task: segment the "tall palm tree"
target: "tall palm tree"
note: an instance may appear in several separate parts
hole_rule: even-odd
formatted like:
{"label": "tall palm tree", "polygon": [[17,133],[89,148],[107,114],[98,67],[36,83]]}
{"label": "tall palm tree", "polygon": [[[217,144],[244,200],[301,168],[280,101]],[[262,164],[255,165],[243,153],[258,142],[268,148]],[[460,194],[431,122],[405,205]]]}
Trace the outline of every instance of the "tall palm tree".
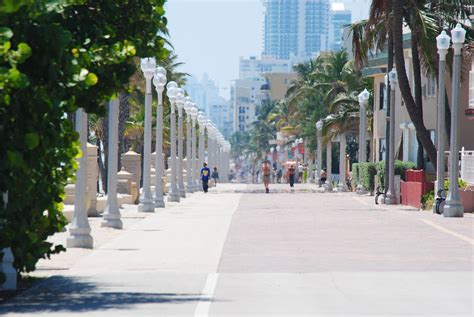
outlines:
{"label": "tall palm tree", "polygon": [[[397,72],[399,77],[399,86],[411,120],[414,125],[420,142],[432,162],[436,167],[436,150],[423,121],[421,73],[436,75],[437,70],[436,37],[444,26],[453,26],[457,20],[461,20],[466,17],[466,6],[471,0],[447,0],[443,1],[433,0],[401,1],[397,0],[373,0],[368,20],[352,25],[353,47],[357,66],[362,66],[366,61],[373,46],[378,51],[383,50],[388,36],[388,52],[390,57],[392,53],[392,42],[394,51]],[[411,30],[411,49],[413,58],[414,82],[415,97],[412,93],[405,68],[405,62],[403,54],[403,33],[402,29],[404,21]],[[392,68],[390,59],[388,68]]]}

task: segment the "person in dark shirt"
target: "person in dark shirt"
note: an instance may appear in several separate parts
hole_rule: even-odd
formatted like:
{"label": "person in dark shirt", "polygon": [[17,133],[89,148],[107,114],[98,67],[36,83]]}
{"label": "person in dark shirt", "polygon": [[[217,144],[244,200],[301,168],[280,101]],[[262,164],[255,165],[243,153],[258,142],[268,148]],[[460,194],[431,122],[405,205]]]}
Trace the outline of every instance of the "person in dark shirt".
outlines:
{"label": "person in dark shirt", "polygon": [[291,190],[293,191],[295,181],[295,177],[296,171],[294,165],[291,165],[289,169],[288,168],[289,176],[289,181]]}
{"label": "person in dark shirt", "polygon": [[219,178],[219,174],[217,168],[218,167],[214,167],[213,171],[211,175],[214,185],[215,188],[217,185],[217,181]]}
{"label": "person in dark shirt", "polygon": [[207,163],[203,163],[203,167],[201,170],[201,177],[203,189],[203,190],[206,194],[208,192],[209,184],[210,173],[211,173],[210,169],[207,167]]}

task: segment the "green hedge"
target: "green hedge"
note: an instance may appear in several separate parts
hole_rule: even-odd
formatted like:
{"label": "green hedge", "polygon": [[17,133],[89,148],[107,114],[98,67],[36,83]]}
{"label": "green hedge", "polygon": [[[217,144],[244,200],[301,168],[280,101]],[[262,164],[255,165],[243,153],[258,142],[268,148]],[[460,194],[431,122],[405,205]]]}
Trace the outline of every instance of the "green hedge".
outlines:
{"label": "green hedge", "polygon": [[[395,163],[395,175],[400,175],[402,180],[405,180],[405,174],[406,170],[413,169],[417,166],[414,162],[408,162],[396,160]],[[380,185],[381,189],[384,190],[384,186],[385,182],[384,180],[385,176],[385,161],[381,161],[375,164],[377,164],[377,180]]]}
{"label": "green hedge", "polygon": [[[377,180],[380,185],[382,190],[384,189],[385,165],[385,161],[374,163],[370,162],[362,163],[354,163],[352,166],[352,177],[356,184],[362,183],[362,184],[367,191],[373,192],[375,188],[374,177],[377,177]],[[397,161],[395,163],[395,175],[401,175],[401,179],[405,181],[405,172],[406,170],[415,168],[415,163],[411,162]]]}
{"label": "green hedge", "polygon": [[358,178],[359,178],[362,185],[366,190],[370,192],[374,192],[374,178],[377,172],[376,167],[376,163],[368,162],[364,162],[366,163],[358,163]]}
{"label": "green hedge", "polygon": [[358,163],[353,163],[352,166],[352,179],[355,184],[359,184],[359,174]]}

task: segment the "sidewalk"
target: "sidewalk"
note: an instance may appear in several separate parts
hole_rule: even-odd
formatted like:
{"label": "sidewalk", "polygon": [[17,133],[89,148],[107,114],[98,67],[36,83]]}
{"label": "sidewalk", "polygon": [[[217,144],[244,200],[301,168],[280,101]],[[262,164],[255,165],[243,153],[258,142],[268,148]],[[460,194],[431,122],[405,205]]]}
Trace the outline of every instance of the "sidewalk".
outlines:
{"label": "sidewalk", "polygon": [[[95,244],[94,250],[71,249],[40,263],[32,275],[51,277],[16,297],[0,305],[0,316],[72,316],[83,313],[89,316],[204,316],[300,314],[323,316],[344,315],[411,315],[470,316],[469,301],[472,297],[472,252],[474,244],[474,218],[470,215],[463,219],[448,218],[400,206],[375,205],[371,196],[359,196],[354,193],[314,193],[314,184],[298,184],[291,194],[287,184],[272,185],[270,194],[263,193],[263,184],[219,184],[207,194],[199,192],[152,214],[137,213],[137,206],[129,206],[123,211],[124,231],[99,227],[100,218],[90,218]],[[67,232],[54,236],[55,241],[65,241]]]}
{"label": "sidewalk", "polygon": [[[169,309],[175,313],[192,314],[201,297],[202,290],[208,274],[216,272],[221,252],[233,214],[238,205],[241,195],[233,193],[216,195],[214,187],[207,195],[200,192],[189,195],[179,203],[167,203],[167,207],[151,214],[137,213],[137,206],[127,206],[122,212],[125,230],[117,230],[100,227],[101,218],[89,218],[95,243],[93,250],[70,249],[59,255],[53,256],[51,260],[41,260],[37,270],[30,275],[38,277],[51,277],[19,295],[14,299],[0,305],[0,315],[15,316],[33,316],[44,315],[67,316],[87,311],[88,316],[120,315],[129,316],[132,307],[142,315],[156,315],[150,307],[159,304],[160,312],[165,312]],[[67,232],[54,235],[52,241],[64,243],[67,236]],[[184,304],[178,307],[174,303]]]}

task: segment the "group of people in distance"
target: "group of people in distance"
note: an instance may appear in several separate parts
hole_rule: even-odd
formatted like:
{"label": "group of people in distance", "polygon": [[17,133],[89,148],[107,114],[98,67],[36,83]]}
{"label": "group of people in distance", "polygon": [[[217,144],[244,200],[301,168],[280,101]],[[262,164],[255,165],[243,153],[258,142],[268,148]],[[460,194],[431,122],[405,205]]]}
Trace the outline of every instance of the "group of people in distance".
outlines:
{"label": "group of people in distance", "polygon": [[207,193],[209,188],[209,183],[210,179],[212,179],[213,185],[215,188],[217,186],[218,178],[219,180],[219,175],[217,167],[214,167],[212,174],[210,169],[208,168],[207,163],[203,163],[203,167],[201,170],[200,175],[202,183],[202,185],[204,193]]}
{"label": "group of people in distance", "polygon": [[[290,189],[293,191],[295,182],[299,180],[302,182],[307,182],[308,174],[308,170],[307,166],[299,165],[297,170],[294,164],[292,164],[287,167],[286,176],[287,180],[290,185]],[[265,188],[265,192],[269,194],[269,186],[272,175],[272,169],[269,161],[265,161],[262,165],[261,170],[263,177],[263,183]],[[282,176],[282,172],[280,169],[277,173],[275,168],[274,175],[276,171],[277,181],[280,184]]]}

